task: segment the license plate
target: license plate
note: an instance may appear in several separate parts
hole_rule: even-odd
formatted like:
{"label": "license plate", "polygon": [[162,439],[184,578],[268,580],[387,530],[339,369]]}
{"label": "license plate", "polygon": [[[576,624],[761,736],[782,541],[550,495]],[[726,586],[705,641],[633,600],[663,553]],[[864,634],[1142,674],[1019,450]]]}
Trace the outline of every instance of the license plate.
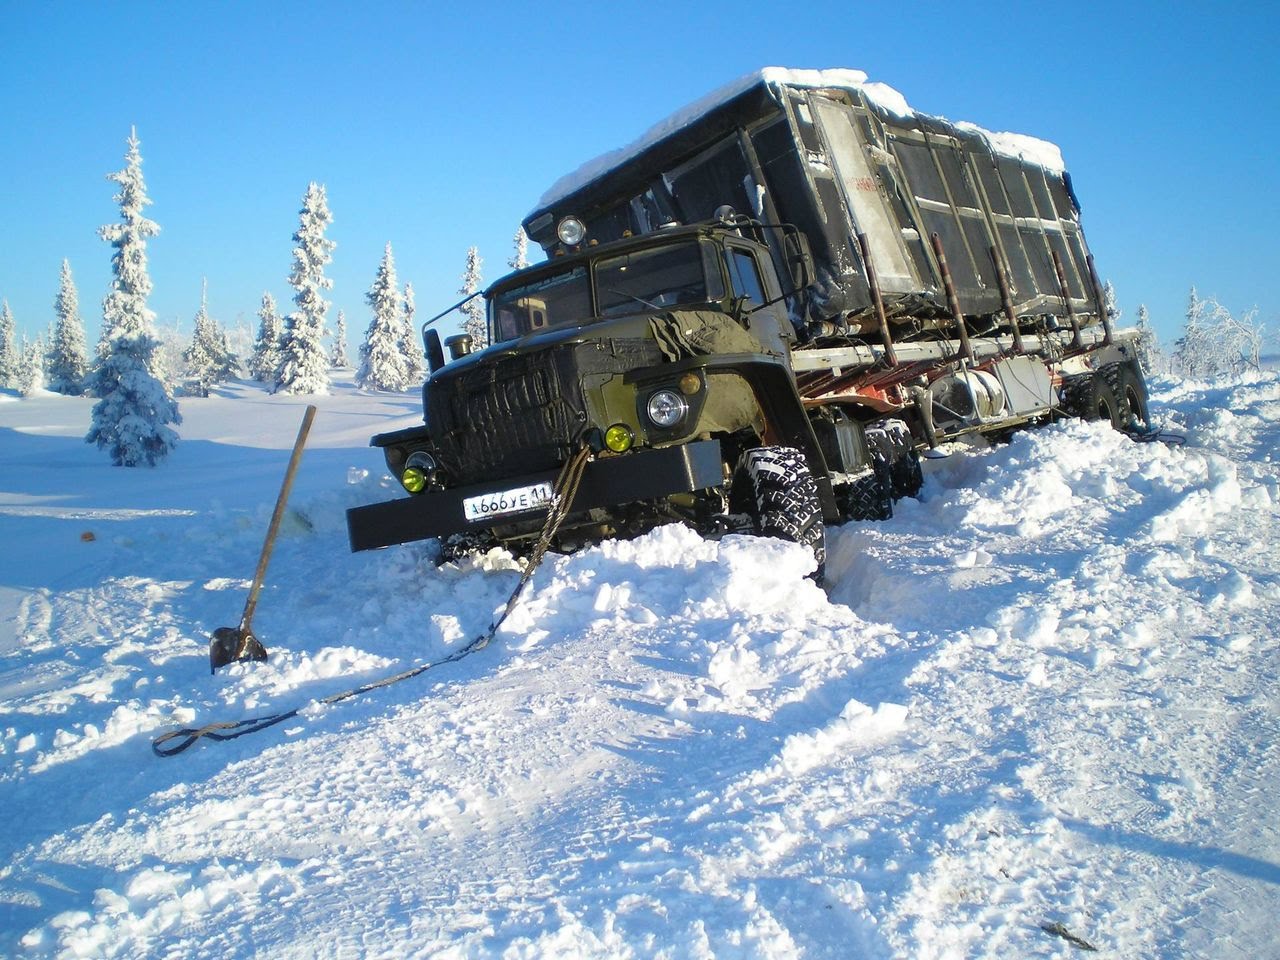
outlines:
{"label": "license plate", "polygon": [[469,521],[478,521],[508,514],[531,510],[549,505],[552,499],[552,485],[546,482],[464,499],[463,504],[465,518]]}

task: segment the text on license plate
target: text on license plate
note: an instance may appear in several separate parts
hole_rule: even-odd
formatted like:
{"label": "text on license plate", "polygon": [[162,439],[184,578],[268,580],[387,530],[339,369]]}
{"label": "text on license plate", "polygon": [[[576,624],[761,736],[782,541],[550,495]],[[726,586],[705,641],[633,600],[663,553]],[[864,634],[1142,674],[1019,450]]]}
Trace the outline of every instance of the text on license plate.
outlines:
{"label": "text on license plate", "polygon": [[552,499],[552,484],[546,482],[463,499],[464,517],[470,521],[481,520],[512,513],[526,511],[548,505]]}

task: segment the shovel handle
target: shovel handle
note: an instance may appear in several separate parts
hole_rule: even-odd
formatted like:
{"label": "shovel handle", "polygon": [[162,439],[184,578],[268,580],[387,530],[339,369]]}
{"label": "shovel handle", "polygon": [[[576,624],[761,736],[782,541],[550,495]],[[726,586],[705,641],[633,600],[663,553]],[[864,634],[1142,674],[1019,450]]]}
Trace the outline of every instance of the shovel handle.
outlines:
{"label": "shovel handle", "polygon": [[308,405],[293,448],[292,453],[264,542],[240,625],[241,632],[249,630],[271,554],[307,437],[317,410],[314,405]]}

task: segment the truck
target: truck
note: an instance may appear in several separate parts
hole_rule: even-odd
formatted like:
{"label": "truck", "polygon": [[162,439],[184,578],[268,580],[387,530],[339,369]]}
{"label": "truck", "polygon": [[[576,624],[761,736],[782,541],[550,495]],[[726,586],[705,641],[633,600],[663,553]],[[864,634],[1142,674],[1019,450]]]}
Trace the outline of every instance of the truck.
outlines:
{"label": "truck", "polygon": [[971,436],[1006,437],[1012,430],[1066,416],[1106,420],[1117,429],[1139,431],[1148,424],[1147,393],[1132,331],[1114,330],[1080,222],[1080,206],[1056,146],[1027,136],[998,133],[914,111],[897,92],[857,71],[766,69],[742,78],[655,126],[632,145],[589,163],[552,186],[523,223],[547,259],[497,280],[485,292],[489,345],[422,328],[428,367],[421,424],[372,437],[406,496],[348,510],[349,541],[355,551],[438,537],[446,555],[497,544],[526,553],[545,532],[558,478],[574,456],[584,463],[550,545],[565,552],[603,538],[636,536],[661,523],[684,522],[710,538],[736,532],[781,537],[811,548],[821,580],[827,524],[890,518],[895,500],[919,493],[922,452]]}

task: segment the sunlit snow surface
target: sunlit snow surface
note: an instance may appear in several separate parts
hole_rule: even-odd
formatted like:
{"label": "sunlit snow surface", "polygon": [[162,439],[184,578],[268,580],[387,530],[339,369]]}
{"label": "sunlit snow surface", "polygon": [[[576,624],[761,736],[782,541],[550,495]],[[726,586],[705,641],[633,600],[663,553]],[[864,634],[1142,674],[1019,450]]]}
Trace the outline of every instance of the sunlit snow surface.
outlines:
{"label": "sunlit snow surface", "polygon": [[183,442],[161,468],[119,469],[82,441],[91,402],[52,396],[0,400],[0,814],[0,955],[95,957],[1077,957],[1079,949],[1044,927],[1064,930],[1114,957],[1273,957],[1280,909],[1277,503],[1280,497],[1280,374],[1238,384],[1160,383],[1155,412],[1188,446],[1134,443],[1100,426],[1068,422],[926,463],[926,487],[888,522],[831,528],[828,593],[807,581],[805,552],[783,543],[734,537],[712,544],[679,527],[549,560],[493,645],[459,663],[227,744],[200,744],[175,759],[153,757],[150,740],[174,725],[238,719],[298,706],[457,648],[484,627],[519,575],[502,553],[436,569],[426,543],[355,556],[346,550],[343,508],[395,495],[367,435],[416,421],[413,395],[360,395],[339,384],[324,398],[255,622],[272,660],[208,674],[206,641],[215,627],[236,624],[304,401],[237,386],[210,400],[184,400]]}

